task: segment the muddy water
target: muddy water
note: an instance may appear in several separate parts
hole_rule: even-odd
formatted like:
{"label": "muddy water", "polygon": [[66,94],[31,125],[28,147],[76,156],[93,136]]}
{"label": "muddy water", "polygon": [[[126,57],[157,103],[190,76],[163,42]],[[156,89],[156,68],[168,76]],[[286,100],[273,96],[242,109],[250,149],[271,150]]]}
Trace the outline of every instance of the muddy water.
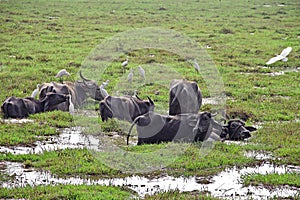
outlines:
{"label": "muddy water", "polygon": [[268,189],[261,186],[255,187],[244,187],[241,183],[241,175],[252,173],[258,173],[262,174],[273,173],[279,173],[300,172],[300,167],[296,166],[275,166],[267,163],[254,167],[236,168],[228,169],[215,176],[209,177],[179,177],[177,178],[169,176],[154,178],[150,178],[135,176],[123,178],[105,179],[100,179],[96,180],[87,178],[74,177],[62,178],[57,177],[46,171],[37,171],[34,169],[24,169],[20,163],[4,162],[0,164],[1,166],[5,166],[0,169],[0,172],[15,177],[12,180],[1,183],[1,186],[6,188],[15,187],[22,187],[28,185],[32,186],[41,185],[68,184],[75,184],[73,185],[84,184],[91,185],[93,184],[119,186],[125,186],[137,192],[140,197],[144,197],[146,195],[153,195],[154,193],[175,190],[179,190],[180,192],[197,191],[204,191],[209,192],[216,197],[242,199],[246,199],[250,198],[257,199],[265,199],[274,196],[286,197],[293,196],[300,193],[300,188],[287,187],[283,187]]}
{"label": "muddy water", "polygon": [[20,146],[8,147],[0,146],[0,153],[25,154],[33,153],[35,154],[44,152],[42,151],[47,151],[56,150],[70,148],[83,148],[89,146],[89,148],[97,148],[99,144],[99,139],[95,136],[82,134],[82,128],[80,127],[73,127],[71,128],[67,128],[63,129],[61,133],[57,136],[54,136],[46,137],[46,140],[40,141],[35,142],[34,144],[29,147]]}

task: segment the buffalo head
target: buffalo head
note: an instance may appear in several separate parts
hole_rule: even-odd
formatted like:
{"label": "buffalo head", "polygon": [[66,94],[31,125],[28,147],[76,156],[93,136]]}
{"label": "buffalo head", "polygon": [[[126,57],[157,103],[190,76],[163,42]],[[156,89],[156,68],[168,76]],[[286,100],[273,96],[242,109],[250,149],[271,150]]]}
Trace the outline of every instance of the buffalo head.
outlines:
{"label": "buffalo head", "polygon": [[243,140],[248,138],[251,137],[250,131],[251,132],[257,130],[255,127],[249,126],[245,126],[245,122],[241,120],[237,119],[233,119],[233,120],[228,121],[228,124],[223,126],[223,133],[221,134],[221,138],[232,140]]}
{"label": "buffalo head", "polygon": [[70,95],[59,94],[59,93],[48,92],[45,97],[45,98],[40,101],[43,103],[43,111],[50,111],[54,110],[55,107],[59,104],[63,103],[64,102],[68,102],[69,104],[70,96]]}
{"label": "buffalo head", "polygon": [[86,78],[82,75],[81,71],[79,72],[81,79],[84,81],[80,82],[77,82],[77,83],[85,92],[88,96],[96,100],[100,101],[104,99],[104,97],[101,92],[101,90],[99,86],[95,81],[91,80],[90,80]]}

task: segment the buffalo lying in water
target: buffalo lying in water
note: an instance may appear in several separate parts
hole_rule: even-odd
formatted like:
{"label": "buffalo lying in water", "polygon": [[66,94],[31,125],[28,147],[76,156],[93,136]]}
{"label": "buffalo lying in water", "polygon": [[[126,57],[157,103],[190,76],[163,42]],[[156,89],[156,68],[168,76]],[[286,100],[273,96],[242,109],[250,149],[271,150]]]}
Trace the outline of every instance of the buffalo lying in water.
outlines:
{"label": "buffalo lying in water", "polygon": [[31,114],[33,114],[52,110],[53,108],[54,107],[61,103],[70,101],[69,100],[69,96],[67,95],[59,94],[50,92],[45,95],[45,97],[41,100],[37,100],[31,97],[22,98],[18,98],[13,96],[6,99],[2,105],[1,108],[4,114],[4,118],[23,118],[27,117]]}
{"label": "buffalo lying in water", "polygon": [[135,125],[137,125],[138,141],[137,145],[145,144],[149,144],[174,141],[175,142],[195,142],[208,140],[219,141],[224,139],[237,140],[242,140],[247,138],[251,136],[249,132],[256,130],[254,127],[245,127],[245,123],[240,120],[230,120],[226,126],[214,120],[212,114],[208,112],[203,112],[196,114],[182,114],[173,116],[167,115],[162,115],[154,112],[150,112],[136,118],[131,125],[127,138],[127,145],[129,142],[129,138],[132,130]]}
{"label": "buffalo lying in water", "polygon": [[257,130],[255,127],[249,126],[245,126],[245,122],[239,119],[231,119],[233,120],[229,120],[227,125],[223,125],[223,130],[224,130],[220,136],[222,139],[237,140],[243,140],[248,138],[252,136],[251,135],[250,133]]}
{"label": "buffalo lying in water", "polygon": [[198,114],[182,114],[173,116],[167,115],[163,115],[152,112],[150,112],[136,118],[130,127],[129,132],[127,138],[127,144],[129,143],[129,139],[132,129],[136,123],[137,127],[138,137],[138,145],[142,144],[146,144],[166,142],[174,141],[177,142],[193,142],[196,140],[201,140],[206,137],[210,124],[212,118],[211,114],[207,112],[203,112]]}

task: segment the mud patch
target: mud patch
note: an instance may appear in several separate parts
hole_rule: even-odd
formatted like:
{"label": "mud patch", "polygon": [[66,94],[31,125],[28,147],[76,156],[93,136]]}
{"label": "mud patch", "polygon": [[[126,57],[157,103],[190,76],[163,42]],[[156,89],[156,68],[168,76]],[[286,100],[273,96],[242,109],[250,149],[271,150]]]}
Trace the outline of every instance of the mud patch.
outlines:
{"label": "mud patch", "polygon": [[76,185],[81,184],[92,185],[96,184],[101,185],[112,186],[127,187],[137,192],[140,197],[145,197],[145,195],[152,195],[156,193],[177,190],[181,192],[187,192],[196,191],[209,192],[212,196],[224,198],[255,199],[265,199],[273,197],[287,197],[299,194],[300,188],[284,186],[272,189],[261,186],[254,186],[244,187],[242,183],[242,175],[253,173],[267,174],[268,173],[276,173],[280,174],[284,173],[299,172],[300,168],[299,166],[277,166],[267,163],[253,167],[247,167],[239,169],[235,167],[224,171],[215,176],[207,177],[177,177],[167,176],[155,178],[150,178],[138,176],[134,176],[122,178],[104,179],[98,179],[74,177],[62,178],[53,175],[47,171],[37,171],[34,169],[24,169],[21,163],[7,162],[2,162],[0,165],[5,167],[0,168],[0,173],[13,177],[11,180],[0,183],[1,187],[9,188],[16,187],[23,187],[27,185],[34,186],[41,185],[72,184]]}

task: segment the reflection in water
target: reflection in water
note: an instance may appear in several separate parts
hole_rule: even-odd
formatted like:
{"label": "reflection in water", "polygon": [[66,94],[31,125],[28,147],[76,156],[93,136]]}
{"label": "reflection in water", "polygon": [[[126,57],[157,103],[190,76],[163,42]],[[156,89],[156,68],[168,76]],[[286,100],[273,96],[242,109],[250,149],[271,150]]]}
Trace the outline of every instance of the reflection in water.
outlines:
{"label": "reflection in water", "polygon": [[158,192],[163,192],[177,190],[181,192],[196,191],[205,191],[210,192],[214,197],[246,199],[251,198],[256,199],[269,198],[275,196],[283,197],[294,196],[300,193],[300,188],[284,186],[272,189],[261,186],[255,187],[254,186],[244,187],[241,183],[241,175],[252,173],[258,173],[263,174],[272,173],[276,173],[280,174],[300,171],[300,167],[296,166],[275,166],[267,163],[254,167],[247,167],[240,169],[235,168],[229,169],[209,178],[205,177],[180,177],[176,178],[171,176],[167,176],[155,178],[149,178],[137,176],[126,177],[124,178],[100,179],[96,179],[75,177],[61,178],[53,175],[49,172],[45,171],[37,171],[33,169],[24,169],[20,163],[8,162],[2,162],[0,165],[3,166],[0,173],[15,177],[12,180],[1,183],[1,187],[9,188],[12,187],[22,187],[28,185],[32,186],[41,185],[68,184],[75,184],[73,185],[84,184],[89,185],[96,184],[110,186],[125,186],[137,192],[140,197],[144,197],[146,195],[152,195]]}

